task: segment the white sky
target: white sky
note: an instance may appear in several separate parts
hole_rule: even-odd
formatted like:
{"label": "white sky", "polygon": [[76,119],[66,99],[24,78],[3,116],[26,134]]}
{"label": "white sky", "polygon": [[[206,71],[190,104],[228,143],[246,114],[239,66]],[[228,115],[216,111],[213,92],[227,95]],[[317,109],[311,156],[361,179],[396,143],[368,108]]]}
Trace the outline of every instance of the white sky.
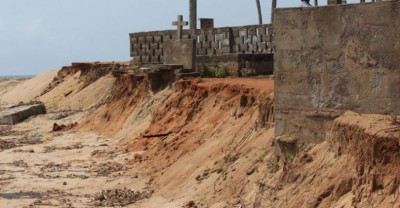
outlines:
{"label": "white sky", "polygon": [[[1,0],[0,7],[0,76],[9,75],[34,75],[52,69],[58,69],[75,61],[91,61],[130,60],[129,53],[129,33],[134,32],[169,29],[175,28],[170,24],[178,14],[184,15],[184,19],[188,20],[188,0],[57,0]],[[198,0],[198,18],[214,18],[215,26],[234,26],[250,24],[257,24],[256,5],[254,0]],[[263,10],[264,22],[269,23],[271,6],[270,0],[261,0]],[[278,7],[296,7],[300,5],[300,0],[278,0]],[[319,0],[321,6],[326,4],[326,0]],[[349,4],[358,0],[348,0]]]}

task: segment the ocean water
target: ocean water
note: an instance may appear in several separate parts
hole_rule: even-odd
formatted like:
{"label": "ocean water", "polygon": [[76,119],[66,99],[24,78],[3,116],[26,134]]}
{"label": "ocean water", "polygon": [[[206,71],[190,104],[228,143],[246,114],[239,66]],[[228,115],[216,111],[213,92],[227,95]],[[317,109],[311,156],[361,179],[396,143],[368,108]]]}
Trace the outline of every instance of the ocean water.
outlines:
{"label": "ocean water", "polygon": [[5,76],[1,76],[0,74],[0,79],[19,79],[28,78],[32,78],[35,76],[33,75],[17,75]]}

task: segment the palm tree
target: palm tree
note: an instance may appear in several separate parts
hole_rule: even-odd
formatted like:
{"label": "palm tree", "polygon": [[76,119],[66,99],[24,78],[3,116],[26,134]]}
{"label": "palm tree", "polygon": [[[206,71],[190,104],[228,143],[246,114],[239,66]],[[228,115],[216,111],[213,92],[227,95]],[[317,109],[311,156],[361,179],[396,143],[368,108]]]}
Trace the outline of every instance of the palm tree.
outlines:
{"label": "palm tree", "polygon": [[261,25],[263,21],[262,18],[262,14],[260,0],[256,0],[257,9],[258,13],[259,24]]}

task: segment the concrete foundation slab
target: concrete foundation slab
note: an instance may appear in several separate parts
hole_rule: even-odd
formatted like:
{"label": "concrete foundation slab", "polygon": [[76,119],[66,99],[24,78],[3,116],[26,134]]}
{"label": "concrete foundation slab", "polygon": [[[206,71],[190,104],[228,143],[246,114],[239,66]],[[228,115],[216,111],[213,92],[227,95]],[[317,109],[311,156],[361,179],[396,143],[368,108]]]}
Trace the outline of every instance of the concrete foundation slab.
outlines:
{"label": "concrete foundation slab", "polygon": [[46,109],[44,105],[42,104],[34,104],[30,105],[27,105],[14,107],[0,111],[0,125],[13,125],[19,123],[32,116],[46,113]]}

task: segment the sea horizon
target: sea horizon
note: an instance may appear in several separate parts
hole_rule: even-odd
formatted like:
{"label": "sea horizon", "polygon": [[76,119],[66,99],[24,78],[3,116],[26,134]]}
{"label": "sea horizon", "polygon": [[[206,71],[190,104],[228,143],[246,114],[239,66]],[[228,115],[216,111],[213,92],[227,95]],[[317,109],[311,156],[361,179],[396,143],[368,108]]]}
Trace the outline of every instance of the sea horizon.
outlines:
{"label": "sea horizon", "polygon": [[16,79],[31,78],[35,77],[37,75],[0,75],[0,79],[14,79],[12,78]]}

